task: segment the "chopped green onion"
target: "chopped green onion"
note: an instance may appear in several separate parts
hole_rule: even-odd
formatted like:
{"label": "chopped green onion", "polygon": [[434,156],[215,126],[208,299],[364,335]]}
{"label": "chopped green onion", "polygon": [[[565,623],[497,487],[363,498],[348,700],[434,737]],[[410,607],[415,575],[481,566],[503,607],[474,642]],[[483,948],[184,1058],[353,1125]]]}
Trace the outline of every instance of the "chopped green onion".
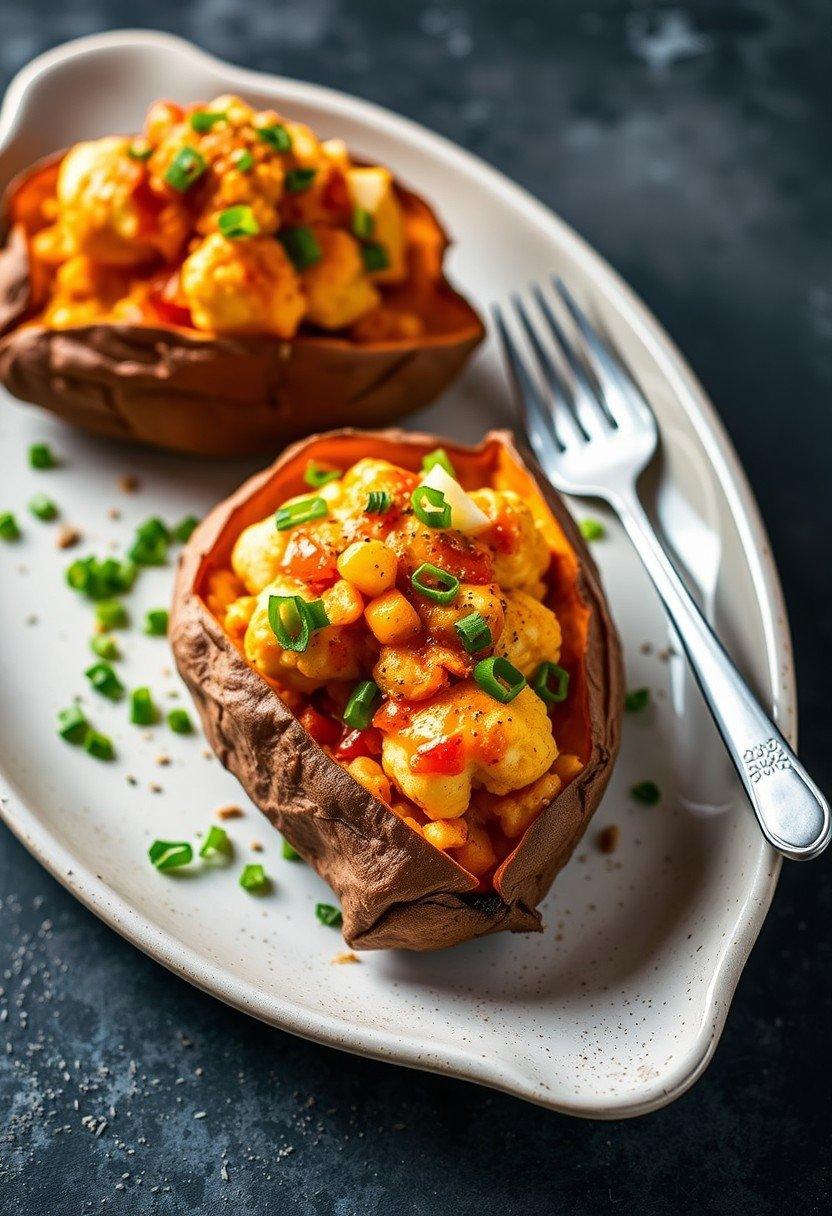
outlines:
{"label": "chopped green onion", "polygon": [[387,490],[374,490],[369,492],[368,499],[365,511],[370,514],[384,514],[388,512],[392,505],[392,496]]}
{"label": "chopped green onion", "polygon": [[141,523],[136,530],[136,534],[137,538],[150,541],[164,540],[166,542],[170,542],[170,532],[167,526],[161,518],[157,516],[152,516]]}
{"label": "chopped green onion", "polygon": [[189,515],[180,520],[170,531],[171,539],[179,543],[187,543],[200,521],[195,515]]}
{"label": "chopped green onion", "polygon": [[286,127],[282,124],[277,123],[269,126],[260,127],[256,128],[258,137],[276,151],[282,153],[290,152],[292,145],[292,139]]}
{"label": "chopped green onion", "polygon": [[153,149],[149,143],[134,142],[127,148],[127,154],[130,159],[141,162],[147,161],[153,153]]}
{"label": "chopped green onion", "polygon": [[63,739],[73,744],[82,744],[86,739],[89,729],[89,724],[79,705],[75,704],[58,712],[58,732]]}
{"label": "chopped green onion", "polygon": [[454,467],[444,448],[440,447],[427,454],[422,461],[422,469],[424,473],[428,472],[434,467],[438,465],[442,467],[450,476],[456,478]]}
{"label": "chopped green onion", "polygon": [[322,600],[306,601],[300,596],[284,596],[270,595],[268,605],[268,618],[273,633],[284,650],[303,653],[308,647],[312,634],[330,623]]}
{"label": "chopped green onion", "polygon": [[282,531],[326,517],[328,513],[328,507],[325,499],[321,497],[311,497],[282,506],[275,514],[275,526],[278,531]]}
{"label": "chopped green onion", "polygon": [[342,470],[325,466],[310,460],[307,464],[304,474],[304,483],[313,488],[320,488],[342,477]]}
{"label": "chopped green onion", "polygon": [[288,841],[284,839],[282,842],[282,858],[289,861],[295,861],[302,860],[301,856]]}
{"label": "chopped green onion", "polygon": [[478,612],[474,612],[455,622],[454,628],[467,653],[474,654],[492,645],[493,637],[489,625],[483,616]]}
{"label": "chopped green onion", "polygon": [[148,855],[151,862],[159,871],[165,871],[183,867],[191,862],[193,858],[192,846],[187,842],[164,841],[156,839],[149,848]]}
{"label": "chopped green onion", "polygon": [[297,271],[301,271],[317,263],[322,258],[322,251],[319,243],[313,231],[307,227],[292,227],[278,233],[278,238]]}
{"label": "chopped green onion", "polygon": [[224,829],[212,824],[199,850],[199,856],[205,858],[215,853],[229,854],[231,850],[231,843],[227,833]]}
{"label": "chopped green onion", "polygon": [[28,507],[31,514],[40,520],[45,521],[52,521],[58,516],[58,508],[56,504],[44,494],[36,494],[29,502]]}
{"label": "chopped green onion", "polygon": [[140,687],[133,690],[130,695],[130,719],[133,724],[145,726],[152,725],[158,719],[158,713],[148,687]]}
{"label": "chopped green onion", "polygon": [[103,661],[92,665],[85,671],[85,676],[96,691],[113,701],[120,700],[124,694],[125,689],[114,669],[107,663]]}
{"label": "chopped green onion", "polygon": [[368,210],[364,208],[356,206],[353,210],[351,218],[351,229],[354,236],[361,241],[366,241],[371,239],[374,231],[375,222],[372,213]]}
{"label": "chopped green onion", "polygon": [[323,903],[317,903],[315,909],[316,916],[320,923],[326,926],[333,927],[340,927],[343,919],[341,911],[335,906]]}
{"label": "chopped green onion", "polygon": [[262,893],[268,888],[270,884],[265,872],[264,867],[260,864],[247,864],[240,875],[239,882],[240,887],[249,892],[254,893]]}
{"label": "chopped green onion", "polygon": [[505,657],[497,656],[479,661],[474,668],[473,677],[480,688],[502,704],[509,704],[526,686],[526,679]]}
{"label": "chopped green onion", "polygon": [[411,576],[411,583],[413,587],[429,600],[441,604],[449,604],[456,598],[460,587],[460,580],[448,572],[428,562],[421,564]]}
{"label": "chopped green onion", "polygon": [[30,467],[34,469],[42,470],[54,468],[58,463],[49,445],[43,443],[31,444],[28,451],[28,458]]}
{"label": "chopped green onion", "polygon": [[121,653],[116,642],[111,636],[105,635],[97,635],[91,638],[90,643],[91,650],[101,659],[110,660],[117,660],[121,658]]}
{"label": "chopped green onion", "polygon": [[544,661],[537,667],[532,680],[532,687],[536,694],[547,704],[562,703],[567,697],[570,677],[568,671],[554,663],[549,661]]}
{"label": "chopped green onion", "polygon": [[85,595],[89,599],[94,601],[111,597],[129,590],[134,582],[136,574],[136,567],[131,561],[119,561],[113,558],[101,560],[92,556],[72,562],[66,571],[65,577],[69,586]]}
{"label": "chopped green onion", "polygon": [[97,601],[95,611],[96,620],[104,631],[125,627],[128,623],[128,615],[124,606],[120,601],[113,599]]}
{"label": "chopped green onion", "polygon": [[164,175],[164,181],[178,192],[185,193],[204,174],[207,168],[207,162],[197,150],[186,146],[177,153]]}
{"label": "chopped green onion", "polygon": [[444,495],[441,491],[425,485],[420,485],[414,490],[411,499],[413,510],[420,522],[432,528],[446,528],[451,526],[451,505],[446,500]]}
{"label": "chopped green onion", "polygon": [[650,694],[649,689],[645,687],[632,690],[626,693],[624,707],[626,712],[642,712],[647,706],[650,699]]}
{"label": "chopped green onion", "polygon": [[344,723],[354,729],[363,730],[369,726],[373,716],[375,706],[380,695],[380,688],[371,680],[365,680],[356,685],[348,701],[343,714]]}
{"label": "chopped green onion", "polygon": [[238,239],[257,235],[262,231],[251,207],[246,205],[237,205],[226,209],[219,213],[217,220],[219,231],[227,239]]}
{"label": "chopped green onion", "polygon": [[85,750],[96,759],[107,761],[114,759],[115,752],[112,740],[107,736],[90,728],[85,736],[84,743]]}
{"label": "chopped green onion", "polygon": [[317,175],[317,169],[309,167],[293,168],[285,173],[284,184],[288,193],[298,193],[307,190],[311,185]]}
{"label": "chopped green onion", "polygon": [[601,522],[593,518],[586,518],[580,521],[579,527],[581,534],[586,541],[596,541],[604,538],[606,534],[606,528]]}
{"label": "chopped green onion", "polygon": [[254,158],[251,152],[247,149],[242,149],[234,156],[233,161],[234,166],[239,172],[244,173],[250,172],[254,165]]}
{"label": "chopped green onion", "polygon": [[161,539],[154,541],[138,538],[128,551],[128,555],[133,562],[142,566],[160,566],[166,564],[168,553],[167,541]]}
{"label": "chopped green onion", "polygon": [[174,733],[182,735],[189,735],[193,733],[194,728],[190,717],[187,711],[182,708],[175,708],[170,711],[167,716],[167,722],[169,727]]}
{"label": "chopped green onion", "polygon": [[12,512],[0,512],[0,539],[7,542],[17,541],[21,536],[20,529]]}
{"label": "chopped green onion", "polygon": [[388,253],[383,245],[376,243],[365,243],[361,248],[362,257],[365,269],[371,273],[381,271],[389,267],[390,262]]}
{"label": "chopped green onion", "polygon": [[196,111],[190,115],[189,123],[194,132],[203,133],[210,131],[217,123],[226,119],[228,115],[223,111]]}
{"label": "chopped green onion", "polygon": [[143,628],[143,632],[148,636],[166,636],[168,629],[169,614],[167,609],[158,608],[149,610],[145,614]]}
{"label": "chopped green onion", "polygon": [[659,788],[654,781],[647,780],[636,784],[631,788],[630,793],[632,797],[638,801],[647,805],[656,805],[660,801],[661,795]]}

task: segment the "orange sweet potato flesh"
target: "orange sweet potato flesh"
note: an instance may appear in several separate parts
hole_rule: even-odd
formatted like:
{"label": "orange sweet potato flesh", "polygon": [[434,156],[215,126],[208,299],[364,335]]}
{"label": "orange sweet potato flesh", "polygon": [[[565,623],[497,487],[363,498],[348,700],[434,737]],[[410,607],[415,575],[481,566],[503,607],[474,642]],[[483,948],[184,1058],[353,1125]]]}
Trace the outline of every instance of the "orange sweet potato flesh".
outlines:
{"label": "orange sweet potato flesh", "polygon": [[39,284],[31,280],[37,269],[29,253],[29,237],[39,224],[40,204],[53,193],[60,157],[41,165],[11,184],[3,202],[8,233],[0,255],[0,381],[14,396],[46,408],[72,424],[106,436],[203,456],[233,456],[268,451],[310,430],[350,424],[379,426],[431,402],[460,370],[484,335],[483,325],[473,308],[449,284],[441,272],[448,241],[429,205],[412,192],[397,184],[409,238],[408,279],[401,285],[384,291],[384,304],[418,315],[425,331],[415,338],[360,342],[347,337],[304,331],[289,342],[261,335],[217,336],[174,326],[96,323],[53,331],[37,323]]}
{"label": "orange sweet potato flesh", "polygon": [[[619,745],[623,685],[619,642],[593,561],[564,504],[531,460],[522,459],[509,432],[490,432],[475,449],[436,436],[391,430],[367,432],[349,430],[316,436],[287,449],[270,468],[252,478],[203,520],[185,549],[177,579],[170,626],[171,641],[179,670],[192,692],[211,746],[267,817],[332,887],[341,900],[346,941],[355,948],[437,949],[500,930],[535,931],[542,926],[537,906],[582,836],[606,786]],[[569,698],[559,709],[553,725],[559,748],[580,755],[585,767],[540,814],[495,871],[492,890],[484,894],[476,878],[430,844],[369,793],[315,743],[269,684],[247,663],[202,599],[212,571],[229,567],[232,546],[243,529],[268,515],[288,497],[304,492],[303,474],[309,459],[344,469],[364,456],[382,458],[416,471],[424,455],[438,446],[446,448],[464,487],[495,486],[519,491],[542,522],[555,558],[556,585],[550,604],[558,614],[563,632],[562,662],[571,672]]]}

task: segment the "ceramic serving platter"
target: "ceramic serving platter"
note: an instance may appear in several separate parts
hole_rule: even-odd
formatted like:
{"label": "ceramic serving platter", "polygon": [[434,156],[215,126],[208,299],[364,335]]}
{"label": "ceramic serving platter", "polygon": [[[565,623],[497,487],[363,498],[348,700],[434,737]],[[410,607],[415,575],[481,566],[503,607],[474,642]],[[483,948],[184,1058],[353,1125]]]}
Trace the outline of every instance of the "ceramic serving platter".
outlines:
{"label": "ceramic serving platter", "polygon": [[[92,610],[64,585],[63,570],[74,554],[122,552],[141,519],[201,514],[237,485],[253,465],[198,462],[109,444],[67,429],[45,414],[4,397],[0,405],[0,509],[15,509],[25,529],[19,543],[0,546],[0,809],[7,823],[37,858],[90,909],[146,953],[207,992],[277,1027],[347,1050],[484,1083],[564,1112],[609,1119],[656,1109],[682,1092],[703,1071],[714,1049],[737,981],[773,894],[779,863],[761,838],[701,703],[670,641],[657,600],[615,521],[595,549],[624,642],[629,686],[652,690],[648,711],[628,717],[617,771],[589,834],[545,901],[543,935],[502,935],[430,956],[376,952],[349,966],[332,962],[344,943],[314,916],[315,902],[332,896],[309,868],[282,860],[279,840],[215,760],[207,756],[203,739],[130,726],[126,710],[85,689]],[[424,129],[364,102],[319,87],[239,70],[169,36],[131,31],[69,43],[35,61],[12,82],[0,119],[0,185],[33,160],[80,138],[137,128],[148,102],[161,95],[187,102],[234,90],[285,112],[389,165],[435,204],[455,239],[449,274],[483,308],[547,268],[562,275],[613,336],[643,384],[661,421],[663,456],[644,493],[730,649],[792,742],[795,730],[793,673],[786,619],[768,544],[742,471],[710,404],[666,334],[609,267],[554,215],[494,170]],[[492,425],[514,425],[512,405],[491,339],[458,384],[415,422],[471,442]],[[144,637],[138,625],[146,608],[168,604],[173,569],[143,571],[128,601],[134,626],[122,634],[122,677],[128,686],[148,683],[164,706],[187,704],[164,639]],[[246,812],[228,825],[236,850],[234,865],[175,877],[154,871],[145,854],[154,837],[195,838],[229,802]],[[117,759],[107,765],[64,743],[55,732],[55,713],[79,694],[93,722],[115,739]],[[56,527],[28,517],[24,504],[38,490],[49,494],[85,539],[71,554],[56,549]],[[240,866],[260,859],[275,882],[271,895],[254,899],[236,885]],[[62,458],[58,469],[36,473],[27,466],[27,446],[47,441]],[[649,778],[662,790],[659,806],[639,805],[627,791]],[[614,823],[621,830],[615,852],[600,851],[597,830]],[[125,473],[140,482],[134,494],[118,488]]]}

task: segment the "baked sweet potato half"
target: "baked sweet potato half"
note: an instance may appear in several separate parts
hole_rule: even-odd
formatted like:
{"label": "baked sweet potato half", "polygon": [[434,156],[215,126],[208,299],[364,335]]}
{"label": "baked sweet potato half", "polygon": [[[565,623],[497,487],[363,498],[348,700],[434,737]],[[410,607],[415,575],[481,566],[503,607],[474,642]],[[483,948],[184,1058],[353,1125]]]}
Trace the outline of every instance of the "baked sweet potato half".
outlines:
{"label": "baked sweet potato half", "polygon": [[503,929],[536,931],[542,922],[536,907],[584,832],[608,781],[619,744],[622,688],[619,644],[594,563],[563,502],[535,466],[522,460],[508,432],[492,432],[474,449],[413,432],[344,430],[314,437],[291,447],[213,511],[190,538],[178,574],[169,630],[176,662],[193,695],[211,746],[268,818],[331,885],[341,900],[346,941],[355,948],[436,949]]}
{"label": "baked sweet potato half", "polygon": [[165,101],[150,108],[141,137],[107,137],[77,145],[15,179],[3,199],[4,246],[0,252],[0,382],[18,398],[41,405],[74,424],[105,435],[195,454],[221,456],[261,452],[314,429],[350,424],[381,425],[431,401],[454,376],[483,337],[483,326],[472,307],[452,289],[442,274],[447,238],[428,204],[396,181],[384,166],[358,163],[339,140],[320,141],[309,128],[268,111],[258,113],[237,97],[223,97],[186,109]]}

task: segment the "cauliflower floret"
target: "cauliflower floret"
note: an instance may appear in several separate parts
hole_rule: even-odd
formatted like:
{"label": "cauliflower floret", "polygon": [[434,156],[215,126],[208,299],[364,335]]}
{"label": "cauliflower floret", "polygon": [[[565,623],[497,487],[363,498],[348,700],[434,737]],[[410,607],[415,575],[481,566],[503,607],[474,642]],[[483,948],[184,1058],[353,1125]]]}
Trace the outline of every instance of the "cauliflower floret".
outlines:
{"label": "cauliflower floret", "polygon": [[257,594],[277,576],[286,547],[289,533],[276,531],[273,514],[244,529],[235,543],[231,557],[232,570],[250,593]]}
{"label": "cauliflower floret", "polygon": [[449,673],[463,679],[471,672],[471,662],[458,649],[436,645],[426,648],[402,646],[383,646],[373,672],[374,680],[385,695],[398,700],[421,701],[433,696],[449,684]]}
{"label": "cauliflower floret", "polygon": [[62,160],[58,176],[57,189],[61,225],[74,252],[85,254],[107,266],[132,266],[161,256],[168,261],[173,261],[187,236],[188,221],[180,201],[171,199],[157,207],[143,206],[139,189],[146,180],[146,166],[128,156],[130,139],[114,136],[75,145]]}
{"label": "cauliflower floret", "polygon": [[312,633],[307,649],[300,653],[282,648],[271,627],[268,616],[269,595],[298,595],[308,601],[317,598],[304,584],[290,577],[280,576],[267,586],[259,595],[244,638],[244,650],[249,663],[264,675],[280,684],[301,692],[309,692],[331,681],[356,679],[371,666],[375,657],[375,647],[355,626],[329,626]]}
{"label": "cauliflower floret", "polygon": [[561,631],[557,617],[549,608],[526,592],[520,590],[507,593],[505,600],[506,608],[504,628],[494,648],[494,654],[505,657],[529,679],[542,661],[546,660],[557,663],[560,657]]}
{"label": "cauliflower floret", "polygon": [[562,786],[561,778],[555,772],[548,772],[523,789],[501,796],[495,796],[483,791],[476,792],[471,802],[482,815],[498,819],[503,833],[512,840],[520,836],[537,817],[545,806],[557,796]]}
{"label": "cauliflower floret", "polygon": [[41,319],[46,327],[63,328],[96,322],[113,310],[122,298],[126,288],[123,274],[117,270],[99,265],[86,256],[78,255],[69,258],[55,273],[53,292]]}
{"label": "cauliflower floret", "polygon": [[[504,794],[532,783],[550,768],[558,754],[544,702],[527,686],[507,706],[497,701],[467,679],[449,689],[414,714],[405,728],[385,735],[382,750],[383,768],[404,794],[432,819],[460,817],[468,808],[473,787],[483,786],[491,793]],[[440,771],[426,771],[430,764],[427,748],[455,737],[459,739],[459,763],[448,766],[461,769],[446,776]]]}
{"label": "cauliflower floret", "polygon": [[341,494],[335,508],[335,513],[344,518],[364,515],[370,491],[388,491],[395,501],[409,504],[409,497],[418,482],[417,476],[385,460],[368,457],[359,460],[346,472],[340,482]]}
{"label": "cauliflower floret", "polygon": [[305,270],[302,275],[307,301],[307,319],[324,329],[338,330],[349,325],[378,305],[380,297],[365,271],[358,244],[350,234],[340,229],[315,226],[313,230],[321,251],[321,258]]}
{"label": "cauliflower floret", "polygon": [[372,228],[368,238],[384,248],[388,264],[382,269],[372,273],[372,278],[378,282],[399,282],[406,277],[407,270],[406,255],[406,232],[403,212],[396,194],[393,177],[388,169],[380,166],[353,167],[347,171],[347,180],[351,199],[354,205],[369,215]]}
{"label": "cauliflower floret", "polygon": [[493,545],[494,577],[504,590],[522,589],[538,599],[542,598],[545,589],[543,579],[549,565],[551,556],[545,537],[536,524],[532,512],[520,496],[513,491],[485,488],[471,491],[471,497],[489,517],[498,532],[501,544]]}
{"label": "cauliflower floret", "polygon": [[279,242],[267,237],[259,237],[229,240],[218,233],[211,233],[187,258],[181,269],[181,287],[197,329],[219,333],[269,333],[285,339],[293,337],[304,314],[305,303],[294,268]]}
{"label": "cauliflower floret", "polygon": [[[458,645],[460,640],[455,628],[456,623],[474,613],[479,613],[488,625],[493,641],[500,637],[504,629],[506,601],[495,583],[481,585],[461,583],[457,596],[451,604],[439,604],[416,592],[411,598],[424,625],[432,638]],[[484,648],[482,654],[491,653]]]}

